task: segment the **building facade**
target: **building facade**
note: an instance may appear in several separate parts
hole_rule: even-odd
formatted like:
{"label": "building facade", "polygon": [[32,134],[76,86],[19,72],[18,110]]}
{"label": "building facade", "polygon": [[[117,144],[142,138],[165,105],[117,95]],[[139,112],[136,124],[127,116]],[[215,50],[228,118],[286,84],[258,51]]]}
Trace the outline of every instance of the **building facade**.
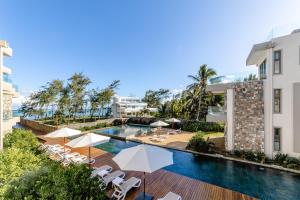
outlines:
{"label": "building facade", "polygon": [[129,117],[133,117],[140,113],[141,113],[141,111],[147,108],[147,103],[142,102],[140,98],[132,97],[128,97],[114,96],[113,99],[112,105],[112,109],[113,117],[116,118]]}
{"label": "building facade", "polygon": [[274,38],[269,41],[254,45],[246,61],[247,66],[256,65],[258,70],[259,80],[235,83],[219,84],[208,86],[208,90],[214,93],[225,93],[226,124],[225,129],[225,146],[228,151],[236,150],[248,150],[265,152],[270,158],[279,152],[288,154],[296,157],[300,157],[300,30],[294,30],[291,34],[280,37]]}
{"label": "building facade", "polygon": [[12,109],[12,99],[15,98],[19,97],[17,86],[13,84],[11,79],[10,76],[12,72],[12,70],[8,67],[4,65],[4,58],[7,57],[11,57],[12,55],[12,49],[11,49],[6,41],[0,40],[0,91],[2,91],[0,94],[0,149],[4,148],[3,147],[3,139],[5,134],[10,132],[12,131],[12,127],[19,121],[19,117],[14,117],[14,115]]}

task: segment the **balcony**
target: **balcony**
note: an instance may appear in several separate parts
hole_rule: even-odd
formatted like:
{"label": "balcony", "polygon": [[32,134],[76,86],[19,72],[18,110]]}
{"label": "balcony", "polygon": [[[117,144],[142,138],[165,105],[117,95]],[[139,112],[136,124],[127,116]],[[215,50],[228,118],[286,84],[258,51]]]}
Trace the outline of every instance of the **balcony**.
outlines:
{"label": "balcony", "polygon": [[206,121],[209,122],[225,122],[226,120],[226,112],[225,112],[223,107],[215,106],[208,106],[208,113],[206,117]]}
{"label": "balcony", "polygon": [[6,41],[2,40],[0,40],[0,47],[3,48],[3,54],[6,56],[10,56],[11,58],[12,54],[12,50],[9,46],[9,45]]}
{"label": "balcony", "polygon": [[8,66],[3,66],[3,73],[6,74],[11,74],[12,72],[11,68],[7,67]]}

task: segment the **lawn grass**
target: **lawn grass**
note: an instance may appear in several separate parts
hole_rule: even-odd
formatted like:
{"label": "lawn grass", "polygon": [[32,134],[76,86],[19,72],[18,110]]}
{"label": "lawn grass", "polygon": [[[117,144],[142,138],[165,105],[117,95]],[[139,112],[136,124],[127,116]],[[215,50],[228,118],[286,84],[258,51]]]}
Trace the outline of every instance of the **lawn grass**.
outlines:
{"label": "lawn grass", "polygon": [[224,133],[222,132],[207,132],[199,131],[196,133],[203,134],[203,138],[206,139],[209,137],[209,138],[224,137]]}

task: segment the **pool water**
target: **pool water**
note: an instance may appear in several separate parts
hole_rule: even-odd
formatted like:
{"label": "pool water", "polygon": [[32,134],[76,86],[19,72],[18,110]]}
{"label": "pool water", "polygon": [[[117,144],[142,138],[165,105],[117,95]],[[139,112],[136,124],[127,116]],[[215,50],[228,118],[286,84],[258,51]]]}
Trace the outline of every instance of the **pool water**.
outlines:
{"label": "pool water", "polygon": [[[197,156],[190,153],[174,150],[169,150],[173,152],[174,160],[174,164],[170,166],[165,167],[166,170],[192,178],[243,193],[256,198],[268,200],[293,200],[300,199],[300,176],[295,174],[267,168],[226,160],[219,158],[214,158],[206,156]],[[97,146],[99,148],[117,155],[122,149],[132,147],[140,144],[141,143],[111,139],[110,142]]]}
{"label": "pool water", "polygon": [[135,135],[149,132],[150,131],[150,127],[148,126],[136,126],[122,125],[124,126],[117,127],[113,127],[101,130],[96,131],[96,133],[100,133],[109,135],[113,135],[122,137],[126,137],[131,135]]}

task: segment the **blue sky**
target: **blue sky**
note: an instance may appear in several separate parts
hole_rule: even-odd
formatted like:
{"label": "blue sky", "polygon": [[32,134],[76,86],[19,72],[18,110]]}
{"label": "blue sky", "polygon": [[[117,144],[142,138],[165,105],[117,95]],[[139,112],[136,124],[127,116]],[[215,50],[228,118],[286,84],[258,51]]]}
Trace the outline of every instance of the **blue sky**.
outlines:
{"label": "blue sky", "polygon": [[43,84],[54,79],[66,79],[76,72],[82,72],[91,78],[93,82],[92,87],[104,87],[117,78],[121,80],[121,85],[118,91],[118,95],[130,95],[143,96],[146,90],[159,88],[180,89],[189,83],[188,74],[195,74],[200,64],[206,63],[220,74],[234,74],[253,69],[245,67],[245,60],[253,44],[264,41],[272,28],[300,20],[300,0],[256,0],[198,1],[156,0],[146,1],[134,0],[112,1],[91,0],[87,1],[71,0],[29,0],[25,1],[5,0],[0,0],[0,38],[7,40],[14,51],[13,57],[5,60],[5,64],[13,69],[12,77],[15,83],[19,85],[21,91],[25,96],[31,91],[37,90]]}

